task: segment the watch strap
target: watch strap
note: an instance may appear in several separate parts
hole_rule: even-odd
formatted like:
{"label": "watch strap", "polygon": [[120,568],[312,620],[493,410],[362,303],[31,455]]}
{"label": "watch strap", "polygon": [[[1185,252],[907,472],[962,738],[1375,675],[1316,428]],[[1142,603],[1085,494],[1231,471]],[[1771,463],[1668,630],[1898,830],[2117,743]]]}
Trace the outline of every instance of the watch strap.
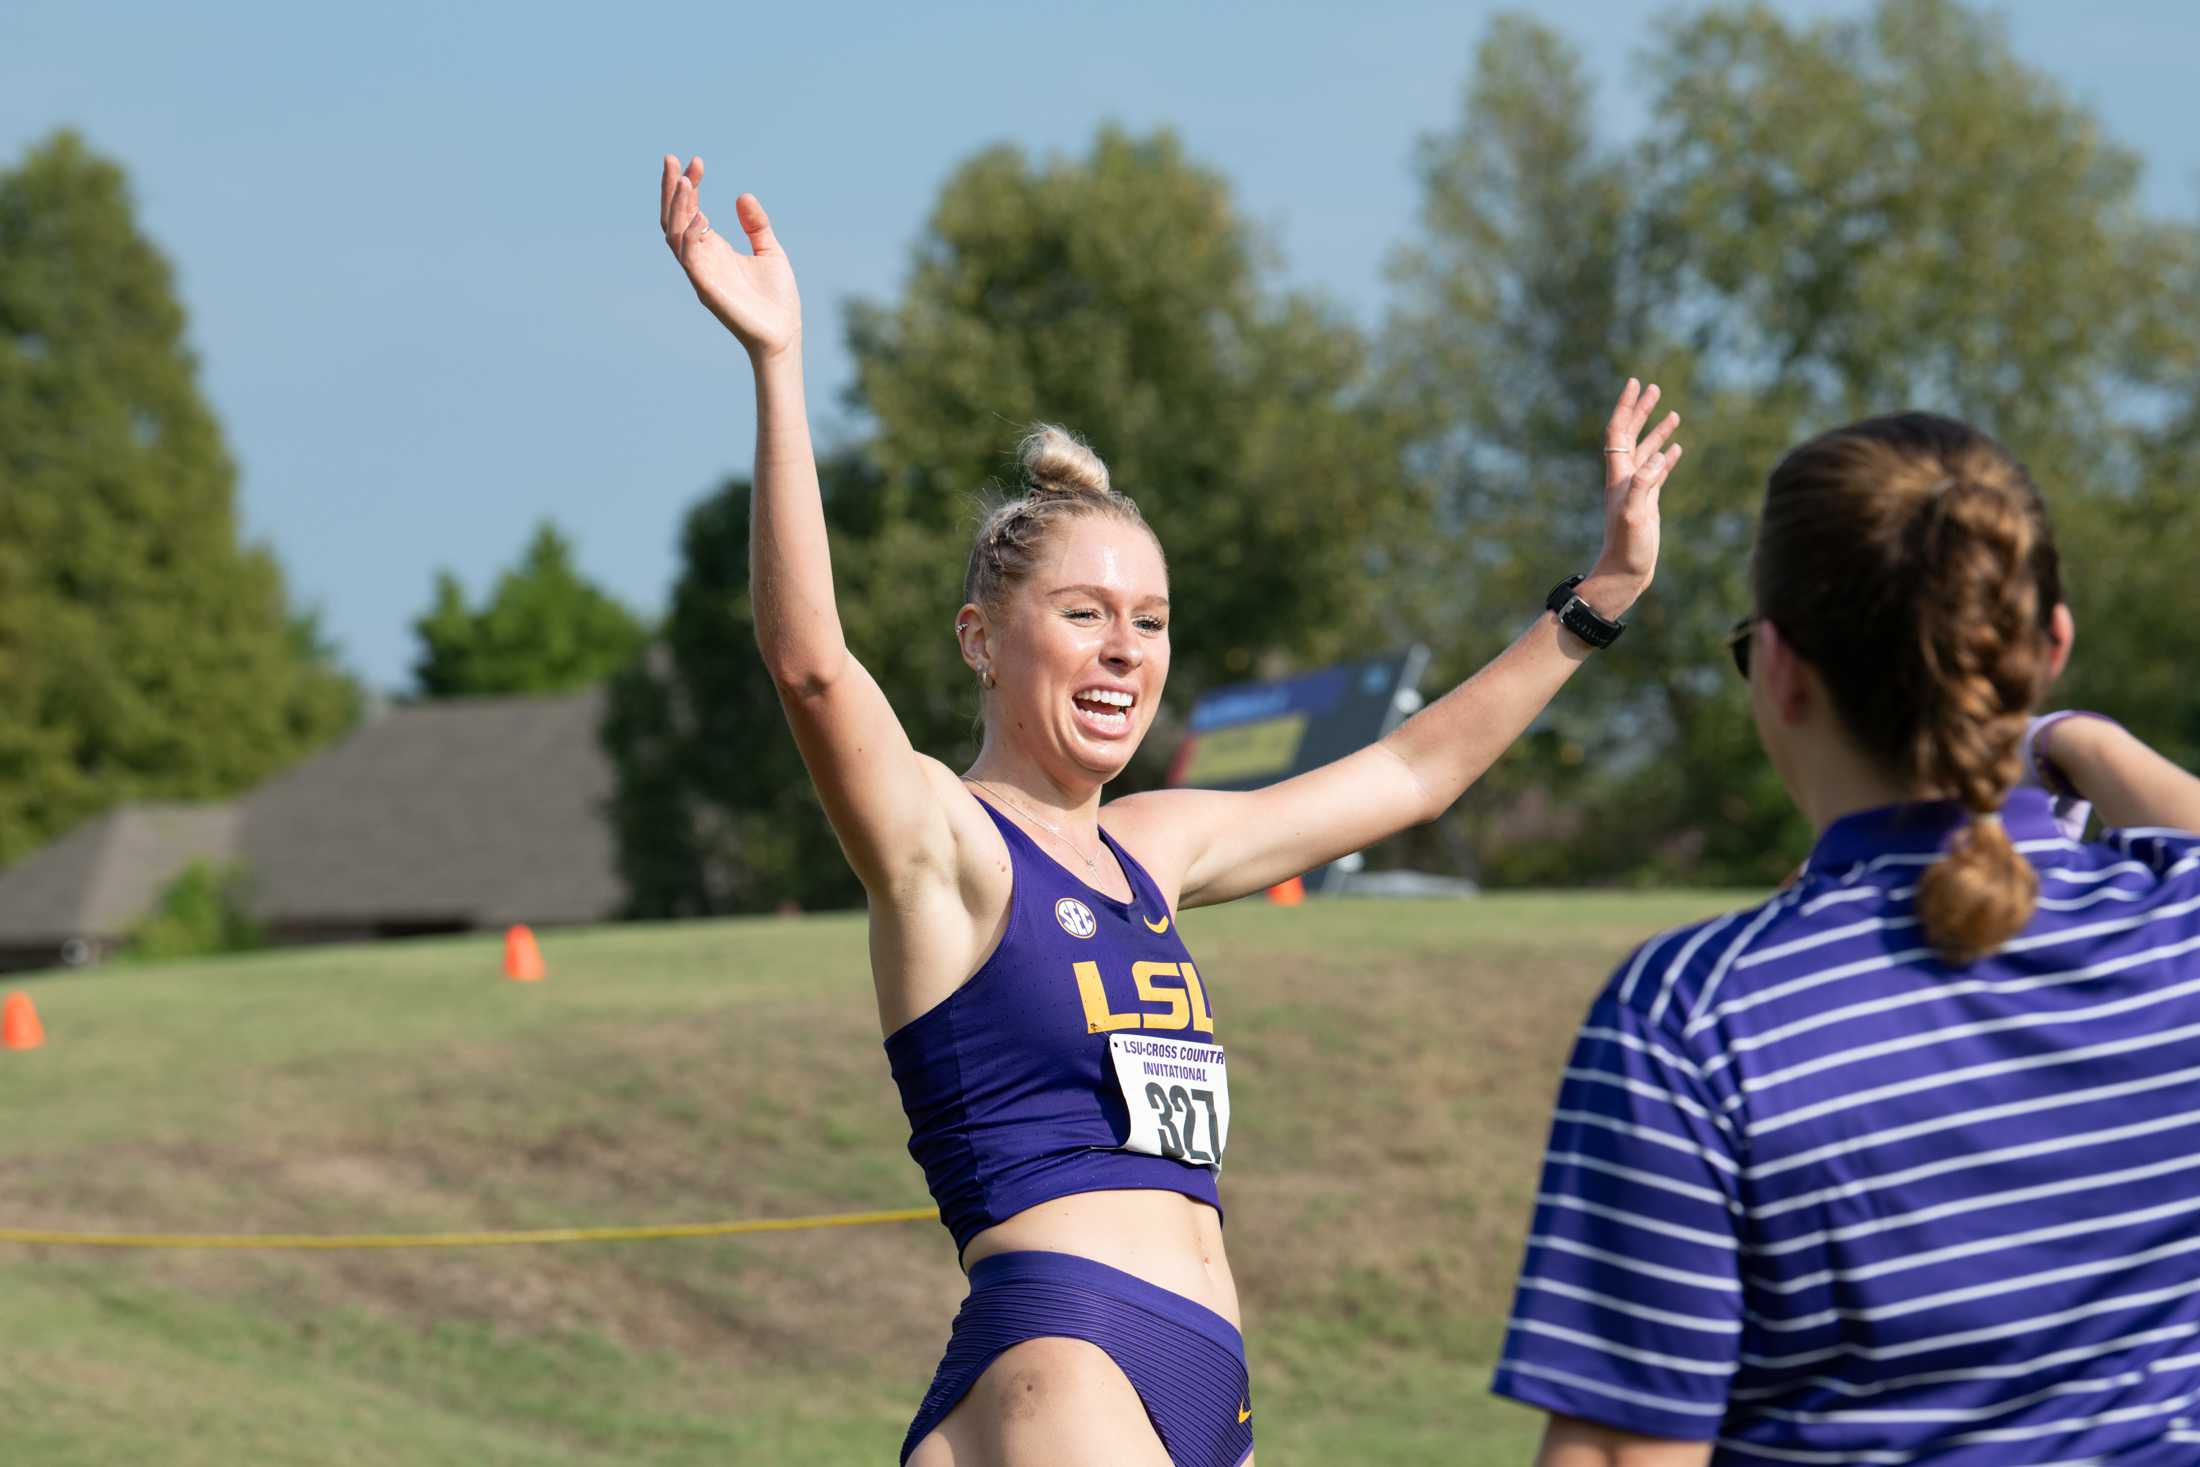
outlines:
{"label": "watch strap", "polygon": [[1561,626],[1594,649],[1608,648],[1625,631],[1625,623],[1606,618],[1578,596],[1576,589],[1587,577],[1578,573],[1557,584],[1546,599],[1545,609],[1555,613]]}

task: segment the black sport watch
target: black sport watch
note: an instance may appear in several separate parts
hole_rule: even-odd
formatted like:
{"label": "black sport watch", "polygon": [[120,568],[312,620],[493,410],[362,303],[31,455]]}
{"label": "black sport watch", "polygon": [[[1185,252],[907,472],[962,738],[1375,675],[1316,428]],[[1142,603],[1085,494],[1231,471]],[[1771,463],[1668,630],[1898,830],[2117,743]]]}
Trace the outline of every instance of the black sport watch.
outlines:
{"label": "black sport watch", "polygon": [[1576,594],[1576,587],[1586,579],[1585,575],[1577,573],[1555,586],[1545,602],[1545,609],[1556,613],[1561,626],[1595,650],[1609,647],[1625,631],[1625,623],[1605,618]]}

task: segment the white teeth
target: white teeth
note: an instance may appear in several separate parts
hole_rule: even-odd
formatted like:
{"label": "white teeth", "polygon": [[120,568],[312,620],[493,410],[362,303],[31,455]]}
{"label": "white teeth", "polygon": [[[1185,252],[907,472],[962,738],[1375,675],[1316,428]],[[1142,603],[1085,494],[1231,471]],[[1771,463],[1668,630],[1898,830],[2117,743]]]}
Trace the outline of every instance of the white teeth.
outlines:
{"label": "white teeth", "polygon": [[1129,724],[1128,711],[1136,701],[1134,695],[1110,689],[1095,689],[1083,690],[1073,695],[1073,702],[1082,717],[1100,730],[1112,734],[1126,732]]}

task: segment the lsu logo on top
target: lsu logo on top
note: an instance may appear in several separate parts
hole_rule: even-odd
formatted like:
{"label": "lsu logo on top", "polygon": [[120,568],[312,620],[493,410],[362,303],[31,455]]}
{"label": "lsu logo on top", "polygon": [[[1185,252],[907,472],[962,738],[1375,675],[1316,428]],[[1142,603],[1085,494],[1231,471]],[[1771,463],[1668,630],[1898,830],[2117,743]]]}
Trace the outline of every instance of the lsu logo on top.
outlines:
{"label": "lsu logo on top", "polygon": [[1079,961],[1072,966],[1089,1032],[1096,1034],[1129,1029],[1214,1031],[1214,1023],[1199,975],[1191,963],[1141,961],[1132,964],[1131,975],[1141,1004],[1161,1006],[1121,1012],[1112,1010],[1097,961]]}

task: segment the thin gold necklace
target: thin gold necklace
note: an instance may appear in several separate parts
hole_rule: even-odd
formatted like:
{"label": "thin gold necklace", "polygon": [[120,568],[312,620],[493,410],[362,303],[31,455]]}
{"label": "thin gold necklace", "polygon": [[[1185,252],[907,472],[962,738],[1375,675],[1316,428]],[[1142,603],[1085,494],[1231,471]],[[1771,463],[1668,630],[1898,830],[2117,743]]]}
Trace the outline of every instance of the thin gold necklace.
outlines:
{"label": "thin gold necklace", "polygon": [[1096,881],[1099,875],[1096,859],[1086,855],[1061,827],[1038,815],[1020,802],[1010,797],[990,784],[967,775],[962,777],[967,782],[984,790],[1051,833],[1082,860]]}

